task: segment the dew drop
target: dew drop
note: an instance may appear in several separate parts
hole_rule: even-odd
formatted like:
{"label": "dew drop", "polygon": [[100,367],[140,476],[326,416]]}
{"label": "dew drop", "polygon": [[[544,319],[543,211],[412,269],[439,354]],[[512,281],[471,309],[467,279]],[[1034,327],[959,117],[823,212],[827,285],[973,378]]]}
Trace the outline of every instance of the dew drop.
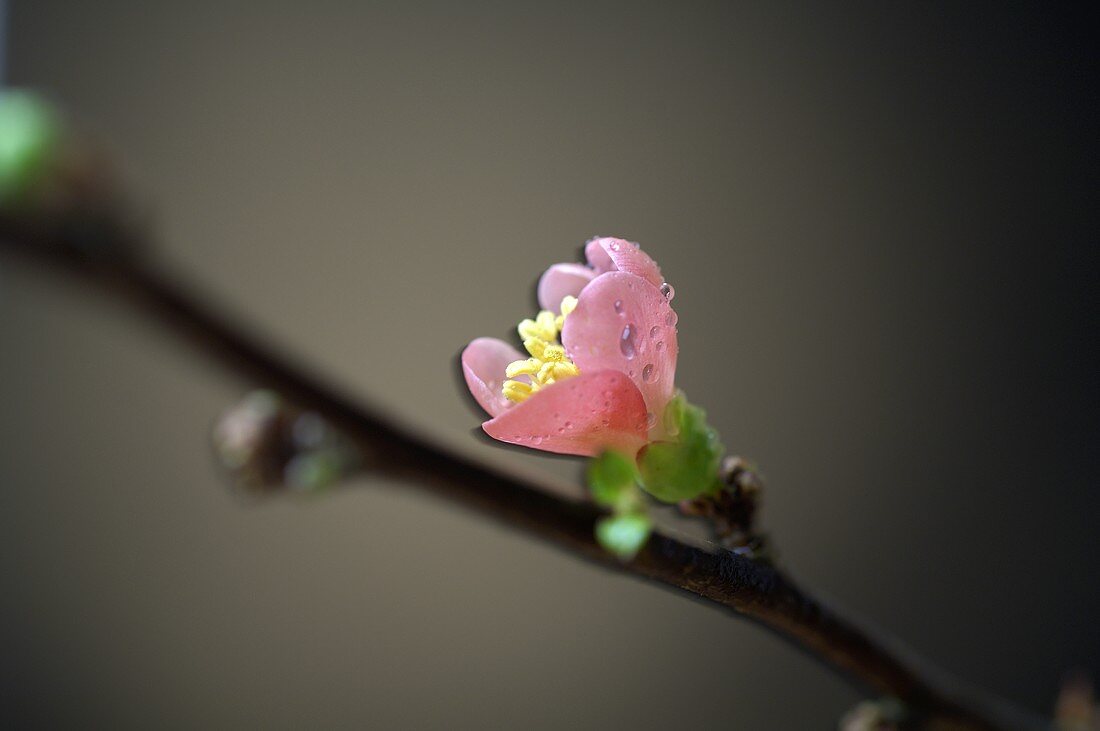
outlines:
{"label": "dew drop", "polygon": [[564,433],[565,430],[564,427],[559,427],[558,426],[557,431],[559,434]]}
{"label": "dew drop", "polygon": [[657,351],[659,351],[663,350],[664,346],[664,342],[662,341],[658,341],[655,347]]}
{"label": "dew drop", "polygon": [[622,331],[620,339],[620,350],[623,356],[629,360],[634,358],[636,353],[635,332],[635,327],[631,324],[627,324]]}
{"label": "dew drop", "polygon": [[649,332],[649,337],[652,339],[656,338],[660,331],[660,326],[654,325]]}
{"label": "dew drop", "polygon": [[670,310],[666,315],[665,321],[668,326],[674,326],[677,322],[677,316],[674,311]]}
{"label": "dew drop", "polygon": [[609,426],[610,422],[610,420],[605,418],[601,422],[601,423],[604,427]]}
{"label": "dew drop", "polygon": [[613,251],[618,251],[620,247],[620,245],[617,241],[613,241],[609,244],[609,248]]}
{"label": "dew drop", "polygon": [[653,364],[649,363],[643,368],[642,375],[643,382],[654,383],[659,380],[659,374],[656,370]]}
{"label": "dew drop", "polygon": [[631,244],[636,250],[640,250],[640,244],[637,242],[631,242]]}
{"label": "dew drop", "polygon": [[660,288],[660,291],[667,301],[671,301],[675,295],[675,291],[673,287],[667,282],[663,282]]}
{"label": "dew drop", "polygon": [[565,429],[569,429],[573,426],[571,421],[567,421],[563,424]]}
{"label": "dew drop", "polygon": [[617,314],[622,314],[623,310],[623,304],[621,300],[615,300],[613,304],[614,309]]}
{"label": "dew drop", "polygon": [[538,446],[536,445],[541,445],[543,441],[543,437],[537,435],[532,438],[532,444]]}
{"label": "dew drop", "polygon": [[646,418],[647,420],[647,425],[650,429],[655,426],[657,421],[657,417],[655,413],[651,412],[647,412]]}

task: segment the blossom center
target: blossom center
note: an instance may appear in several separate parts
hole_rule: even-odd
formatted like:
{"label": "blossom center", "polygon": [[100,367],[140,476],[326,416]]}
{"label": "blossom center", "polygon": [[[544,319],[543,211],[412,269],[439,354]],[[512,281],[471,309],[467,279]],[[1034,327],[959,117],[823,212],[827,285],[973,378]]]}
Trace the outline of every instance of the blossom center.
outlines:
{"label": "blossom center", "polygon": [[566,318],[576,306],[577,298],[568,295],[562,301],[558,316],[548,310],[541,310],[534,319],[526,319],[519,323],[517,330],[530,357],[512,362],[505,368],[506,379],[501,390],[506,398],[517,403],[524,401],[533,393],[550,384],[579,374],[579,369],[568,357],[559,341],[560,333]]}

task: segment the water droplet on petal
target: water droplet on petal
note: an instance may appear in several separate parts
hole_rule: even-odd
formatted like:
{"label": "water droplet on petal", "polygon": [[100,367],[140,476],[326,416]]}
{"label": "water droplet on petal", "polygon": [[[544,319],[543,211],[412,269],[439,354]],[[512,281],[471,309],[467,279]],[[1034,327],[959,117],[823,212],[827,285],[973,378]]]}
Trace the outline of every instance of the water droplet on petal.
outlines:
{"label": "water droplet on petal", "polygon": [[675,312],[670,309],[670,310],[666,315],[665,321],[668,326],[674,326],[677,322],[677,316]]}
{"label": "water droplet on petal", "polygon": [[659,379],[659,375],[656,371],[654,365],[650,363],[645,365],[642,372],[642,378],[644,382],[651,383],[655,382]]}
{"label": "water droplet on petal", "polygon": [[601,422],[601,423],[604,427],[609,426],[610,422],[610,420],[605,418]]}
{"label": "water droplet on petal", "polygon": [[675,295],[675,291],[673,287],[668,282],[664,282],[660,287],[660,291],[667,301],[671,301]]}
{"label": "water droplet on petal", "polygon": [[660,326],[654,325],[649,332],[649,337],[652,339],[656,338],[660,331]]}
{"label": "water droplet on petal", "polygon": [[543,440],[543,437],[537,435],[532,438],[532,444],[537,446],[542,444]]}
{"label": "water droplet on petal", "polygon": [[614,309],[617,314],[622,314],[623,310],[623,304],[621,300],[615,300],[613,304]]}
{"label": "water droplet on petal", "polygon": [[655,426],[657,421],[657,417],[655,413],[651,412],[647,412],[646,418],[647,420],[647,425],[650,429]]}
{"label": "water droplet on petal", "polygon": [[663,350],[664,346],[664,342],[662,341],[658,341],[655,347],[657,351],[659,351]]}
{"label": "water droplet on petal", "polygon": [[620,339],[620,350],[623,356],[628,359],[633,359],[636,353],[635,334],[635,330],[633,324],[627,324],[622,331]]}
{"label": "water droplet on petal", "polygon": [[569,430],[572,426],[572,422],[567,420],[564,424],[564,428]]}
{"label": "water droplet on petal", "polygon": [[617,241],[613,241],[609,244],[609,248],[613,251],[618,251],[620,247],[620,245]]}
{"label": "water droplet on petal", "polygon": [[637,242],[631,242],[631,245],[637,250],[641,249],[640,248],[640,244]]}

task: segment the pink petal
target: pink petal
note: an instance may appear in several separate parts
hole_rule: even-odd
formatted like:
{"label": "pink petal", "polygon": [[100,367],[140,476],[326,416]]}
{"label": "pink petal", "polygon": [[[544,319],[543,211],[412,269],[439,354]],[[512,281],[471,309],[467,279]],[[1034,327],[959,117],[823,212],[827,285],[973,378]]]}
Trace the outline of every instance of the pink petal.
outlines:
{"label": "pink petal", "polygon": [[538,283],[537,291],[539,304],[542,309],[558,313],[562,300],[567,296],[577,297],[581,291],[596,275],[593,270],[580,264],[570,263],[554,264],[543,274]]}
{"label": "pink petal", "polygon": [[674,391],[674,378],[678,350],[675,313],[657,286],[636,275],[623,272],[611,272],[597,277],[583,290],[575,310],[566,318],[562,334],[562,342],[567,352],[582,372],[612,369],[626,374],[640,391],[650,412],[659,417]]}
{"label": "pink petal", "polygon": [[496,440],[556,453],[591,456],[609,448],[618,450],[633,456],[647,441],[647,416],[644,400],[629,378],[617,371],[595,370],[551,384],[482,425],[484,431]]}
{"label": "pink petal", "polygon": [[474,340],[463,350],[461,357],[462,366],[466,382],[473,396],[486,412],[495,417],[510,408],[514,404],[503,396],[502,387],[505,376],[505,370],[508,364],[526,357],[515,348],[503,341],[495,338],[482,337]]}
{"label": "pink petal", "polygon": [[664,281],[659,267],[656,262],[633,243],[618,238],[597,238],[588,242],[584,250],[589,263],[598,274],[617,270],[636,275],[648,281],[656,287],[660,287]]}

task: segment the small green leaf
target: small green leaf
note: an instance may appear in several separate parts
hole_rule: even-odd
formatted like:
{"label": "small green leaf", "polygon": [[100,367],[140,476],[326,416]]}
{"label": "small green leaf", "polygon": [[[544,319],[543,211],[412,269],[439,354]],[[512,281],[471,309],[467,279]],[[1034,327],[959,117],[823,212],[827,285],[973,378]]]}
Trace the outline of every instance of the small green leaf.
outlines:
{"label": "small green leaf", "polygon": [[637,471],[633,460],[622,454],[614,451],[605,451],[590,461],[587,474],[588,484],[593,499],[597,504],[607,507],[617,507],[633,501],[632,493],[638,479]]}
{"label": "small green leaf", "polygon": [[39,177],[56,148],[60,130],[58,118],[53,109],[37,95],[26,91],[2,91],[0,95],[0,203],[7,203],[20,197]]}
{"label": "small green leaf", "polygon": [[599,543],[607,550],[623,560],[631,560],[645,544],[651,533],[652,525],[648,515],[637,513],[625,513],[611,516],[600,520],[596,526],[596,536]]}
{"label": "small green leaf", "polygon": [[681,393],[669,402],[664,415],[664,427],[674,441],[655,442],[647,446],[638,459],[642,487],[660,501],[671,503],[694,498],[714,490],[717,483],[717,473],[724,448],[719,441],[716,432],[707,425],[705,411],[687,402]]}
{"label": "small green leaf", "polygon": [[668,403],[662,415],[662,421],[667,433],[673,435],[677,435],[681,433],[685,420],[689,416],[685,413],[689,405],[683,392],[678,390],[671,400]]}

